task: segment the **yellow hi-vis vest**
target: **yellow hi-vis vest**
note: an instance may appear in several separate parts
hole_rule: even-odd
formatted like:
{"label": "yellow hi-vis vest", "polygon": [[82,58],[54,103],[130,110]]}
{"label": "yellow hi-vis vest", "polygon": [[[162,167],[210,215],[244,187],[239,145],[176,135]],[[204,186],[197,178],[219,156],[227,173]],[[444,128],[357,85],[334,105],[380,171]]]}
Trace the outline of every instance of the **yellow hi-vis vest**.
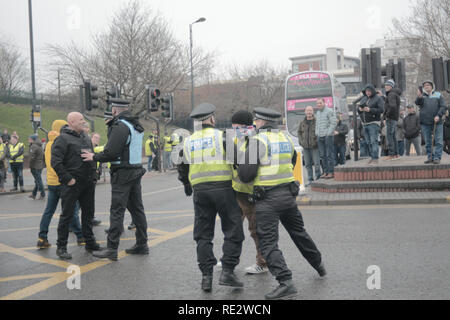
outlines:
{"label": "yellow hi-vis vest", "polygon": [[0,158],[2,157],[5,152],[5,146],[2,142],[0,145]]}
{"label": "yellow hi-vis vest", "polygon": [[209,182],[232,181],[232,166],[226,162],[225,151],[223,145],[223,132],[213,128],[205,128],[195,132],[188,138],[184,141],[184,154],[185,160],[189,165],[189,180],[192,186],[203,183]]}
{"label": "yellow hi-vis vest", "polygon": [[293,170],[292,159],[295,151],[294,149],[294,145],[291,139],[281,131],[273,132],[264,131],[258,134],[255,138],[266,147],[266,151],[260,160],[257,177],[254,182],[254,186],[270,187],[295,181]]}
{"label": "yellow hi-vis vest", "polygon": [[[239,177],[237,169],[235,169],[233,165],[232,168],[232,185],[233,189],[237,192],[248,194],[253,194],[253,183],[249,183],[247,184],[242,182]],[[240,146],[240,151],[245,153],[246,145],[242,144],[241,148]],[[238,141],[236,137],[235,141],[235,145],[237,145]]]}
{"label": "yellow hi-vis vest", "polygon": [[171,152],[172,150],[172,145],[173,144],[169,143],[171,139],[171,138],[167,136],[164,137],[165,142],[164,147],[164,151],[166,151]]}
{"label": "yellow hi-vis vest", "polygon": [[151,149],[150,144],[151,143],[153,142],[154,144],[154,139],[152,138],[151,140],[150,138],[146,140],[145,145],[145,156],[149,157],[153,155],[153,153]]}
{"label": "yellow hi-vis vest", "polygon": [[[94,153],[102,153],[104,150],[105,146],[96,146],[98,147],[94,147]],[[107,164],[108,169],[109,168],[111,167],[111,163],[109,161]],[[100,162],[97,162],[97,168],[99,168],[100,164]]]}
{"label": "yellow hi-vis vest", "polygon": [[[10,156],[12,157],[18,154],[20,148],[23,147],[23,143],[18,142],[15,146],[14,146],[10,144],[9,147]],[[11,160],[8,162],[13,163],[22,163],[24,159],[23,153],[22,155],[17,158],[14,160],[9,159]]]}

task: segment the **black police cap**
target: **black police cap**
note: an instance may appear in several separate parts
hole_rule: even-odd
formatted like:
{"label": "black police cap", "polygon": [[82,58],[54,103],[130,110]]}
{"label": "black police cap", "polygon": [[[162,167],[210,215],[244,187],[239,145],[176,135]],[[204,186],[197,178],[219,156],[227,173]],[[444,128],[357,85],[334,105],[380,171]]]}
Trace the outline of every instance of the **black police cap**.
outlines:
{"label": "black police cap", "polygon": [[268,121],[275,121],[283,116],[278,112],[267,108],[263,108],[261,107],[259,108],[255,108],[254,111],[255,115],[255,119],[258,119]]}
{"label": "black police cap", "polygon": [[112,98],[108,101],[110,101],[112,107],[122,107],[126,108],[129,107],[130,103],[130,101],[120,98]]}
{"label": "black police cap", "polygon": [[215,106],[209,103],[203,103],[194,108],[195,109],[191,112],[190,117],[198,121],[202,121],[206,120],[212,116],[216,110]]}

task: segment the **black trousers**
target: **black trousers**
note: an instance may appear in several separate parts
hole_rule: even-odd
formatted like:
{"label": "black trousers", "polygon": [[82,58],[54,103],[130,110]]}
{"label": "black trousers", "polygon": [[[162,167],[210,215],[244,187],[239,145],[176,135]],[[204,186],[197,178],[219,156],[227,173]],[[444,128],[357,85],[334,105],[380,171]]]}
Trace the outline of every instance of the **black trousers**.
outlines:
{"label": "black trousers", "polygon": [[322,260],[321,255],[315,244],[305,229],[302,215],[298,208],[294,197],[288,188],[281,188],[267,192],[265,199],[256,202],[256,213],[257,233],[260,243],[260,249],[271,273],[275,276],[278,281],[284,281],[292,279],[292,273],[287,266],[282,251],[278,248],[279,232],[279,223],[280,221],[303,256],[310,264],[314,269],[318,268]]}
{"label": "black trousers", "polygon": [[220,189],[194,192],[194,207],[195,213],[194,232],[194,239],[197,243],[197,257],[199,268],[203,274],[212,274],[214,265],[218,264],[213,252],[213,242],[215,227],[217,212],[221,220],[222,230],[224,237],[224,243],[222,248],[223,256],[221,259],[223,269],[233,270],[239,263],[244,238],[242,215],[241,210],[237,202],[234,191],[230,186],[224,189]]}
{"label": "black trousers", "polygon": [[10,163],[10,165],[13,177],[14,186],[17,190],[18,184],[22,189],[24,185],[23,176],[23,163],[21,162],[18,162],[14,163]]}
{"label": "black trousers", "polygon": [[92,220],[94,216],[95,208],[95,185],[93,181],[86,182],[77,180],[74,186],[61,185],[61,198],[62,212],[59,220],[58,229],[58,235],[57,244],[58,248],[66,247],[67,245],[70,225],[73,220],[76,202],[79,201],[81,209],[81,223],[83,236],[87,244],[95,243],[95,238],[93,232]]}
{"label": "black trousers", "polygon": [[136,238],[136,243],[139,245],[147,244],[148,239],[147,232],[147,222],[142,200],[141,177],[124,183],[122,183],[113,178],[111,184],[112,194],[110,212],[110,225],[107,242],[107,247],[113,249],[118,249],[121,235],[124,232],[123,225],[124,216],[126,208],[130,212],[133,222],[136,226],[136,230],[135,234]]}

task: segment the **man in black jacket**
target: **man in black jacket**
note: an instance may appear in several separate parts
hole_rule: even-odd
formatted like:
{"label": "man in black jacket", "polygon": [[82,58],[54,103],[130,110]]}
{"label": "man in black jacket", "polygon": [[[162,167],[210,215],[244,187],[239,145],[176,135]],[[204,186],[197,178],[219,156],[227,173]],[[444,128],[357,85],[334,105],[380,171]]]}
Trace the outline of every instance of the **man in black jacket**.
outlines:
{"label": "man in black jacket", "polygon": [[342,120],[342,113],[337,114],[337,125],[334,133],[335,135],[334,141],[335,147],[335,159],[336,165],[345,165],[346,161],[346,135],[347,135],[349,131],[348,127]]}
{"label": "man in black jacket", "polygon": [[384,102],[383,98],[377,95],[375,87],[369,83],[363,90],[364,96],[358,104],[358,114],[360,115],[369,149],[369,153],[371,157],[369,164],[374,165],[378,164],[379,154],[379,146],[378,142],[381,124],[381,115],[384,110]]}
{"label": "man in black jacket", "polygon": [[408,105],[407,110],[408,114],[403,121],[403,129],[405,137],[405,142],[406,156],[410,156],[411,142],[414,146],[416,151],[417,156],[421,156],[421,142],[420,125],[420,121],[415,109],[414,105]]}
{"label": "man in black jacket", "polygon": [[399,159],[399,149],[397,141],[397,124],[399,120],[401,99],[400,97],[402,93],[401,89],[395,88],[395,82],[392,80],[388,80],[385,84],[386,96],[384,109],[383,118],[386,122],[386,137],[388,145],[388,157],[384,160],[392,160]]}
{"label": "man in black jacket", "polygon": [[89,163],[104,162],[111,162],[111,192],[110,227],[108,233],[107,249],[94,252],[93,255],[99,258],[109,258],[110,260],[117,261],[120,236],[123,232],[123,223],[125,210],[128,209],[132,217],[132,221],[136,227],[136,244],[131,248],[126,250],[126,253],[131,254],[145,255],[149,253],[147,230],[147,223],[142,198],[141,179],[146,171],[142,165],[142,146],[144,133],[144,129],[139,122],[137,117],[134,117],[128,109],[129,105],[128,101],[120,99],[111,99],[112,103],[112,113],[114,117],[108,124],[108,141],[103,152],[96,154],[91,152],[85,153],[81,156]]}
{"label": "man in black jacket", "polygon": [[98,250],[100,247],[96,242],[92,229],[92,220],[94,216],[95,206],[95,163],[88,163],[84,162],[81,156],[82,152],[87,151],[92,152],[92,144],[89,138],[84,132],[85,121],[83,115],[77,112],[73,112],[68,115],[67,121],[69,126],[63,128],[60,135],[52,145],[51,164],[59,178],[61,185],[61,189],[62,211],[58,225],[57,254],[61,259],[71,259],[72,257],[67,251],[67,246],[69,231],[69,226],[73,219],[76,202],[79,201],[82,212],[81,220],[82,222],[82,232],[86,242],[85,250],[90,251]]}

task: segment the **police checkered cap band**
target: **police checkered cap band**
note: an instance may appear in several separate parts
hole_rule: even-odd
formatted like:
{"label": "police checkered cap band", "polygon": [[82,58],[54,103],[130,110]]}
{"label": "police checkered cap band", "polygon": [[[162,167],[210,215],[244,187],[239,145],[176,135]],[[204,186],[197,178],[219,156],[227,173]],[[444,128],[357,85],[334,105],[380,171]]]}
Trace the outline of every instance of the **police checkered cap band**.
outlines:
{"label": "police checkered cap band", "polygon": [[212,117],[213,115],[213,113],[210,114],[201,116],[202,117],[198,116],[194,118],[194,119],[198,121],[204,121]]}
{"label": "police checkered cap band", "polygon": [[112,103],[111,106],[114,107],[125,108],[129,107],[129,104],[122,104],[116,103]]}
{"label": "police checkered cap band", "polygon": [[274,121],[280,117],[275,117],[273,116],[271,117],[267,115],[263,115],[261,114],[255,113],[255,119],[258,119],[268,121]]}

